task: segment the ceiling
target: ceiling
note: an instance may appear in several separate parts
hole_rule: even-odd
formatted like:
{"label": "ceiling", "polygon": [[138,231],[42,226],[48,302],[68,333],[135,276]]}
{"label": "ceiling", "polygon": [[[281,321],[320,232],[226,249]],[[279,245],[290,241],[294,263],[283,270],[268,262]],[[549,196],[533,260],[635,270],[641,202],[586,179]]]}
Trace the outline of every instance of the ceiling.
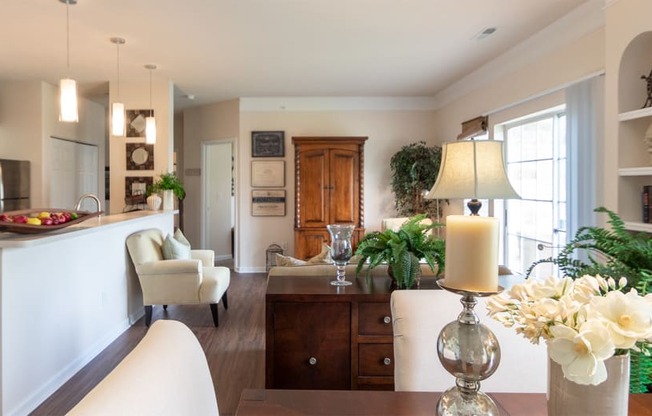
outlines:
{"label": "ceiling", "polygon": [[[2,0],[0,6],[0,80],[37,79],[56,84],[66,73],[66,6],[70,17],[70,77],[75,78],[86,96],[108,96],[108,81],[116,79],[116,46],[108,40],[116,35],[127,40],[120,48],[120,80],[146,81],[150,75],[143,65],[152,63],[158,66],[152,77],[172,80],[175,86],[175,108],[179,109],[241,97],[431,97],[581,5],[597,3],[604,6],[604,0],[78,0],[77,5],[67,6],[58,0]],[[475,36],[490,26],[497,29],[494,34],[481,40]]]}

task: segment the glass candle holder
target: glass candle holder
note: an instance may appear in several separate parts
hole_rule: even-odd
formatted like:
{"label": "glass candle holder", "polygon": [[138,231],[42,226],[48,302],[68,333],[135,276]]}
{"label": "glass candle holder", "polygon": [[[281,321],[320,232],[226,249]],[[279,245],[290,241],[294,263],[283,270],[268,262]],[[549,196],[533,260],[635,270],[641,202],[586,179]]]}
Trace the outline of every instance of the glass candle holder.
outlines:
{"label": "glass candle holder", "polygon": [[342,286],[351,285],[352,283],[345,280],[345,266],[347,265],[353,254],[351,238],[355,227],[353,224],[330,224],[326,225],[331,237],[331,248],[330,250],[331,258],[337,270],[337,280],[331,281],[331,285]]}

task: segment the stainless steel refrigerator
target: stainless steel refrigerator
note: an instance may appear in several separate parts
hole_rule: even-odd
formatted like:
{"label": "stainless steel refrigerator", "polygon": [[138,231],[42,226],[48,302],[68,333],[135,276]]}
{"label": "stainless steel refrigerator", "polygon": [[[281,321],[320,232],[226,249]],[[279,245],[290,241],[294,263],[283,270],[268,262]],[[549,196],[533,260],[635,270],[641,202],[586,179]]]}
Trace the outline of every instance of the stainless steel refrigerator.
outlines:
{"label": "stainless steel refrigerator", "polygon": [[16,160],[0,159],[0,212],[20,210],[31,208],[30,199],[30,162]]}

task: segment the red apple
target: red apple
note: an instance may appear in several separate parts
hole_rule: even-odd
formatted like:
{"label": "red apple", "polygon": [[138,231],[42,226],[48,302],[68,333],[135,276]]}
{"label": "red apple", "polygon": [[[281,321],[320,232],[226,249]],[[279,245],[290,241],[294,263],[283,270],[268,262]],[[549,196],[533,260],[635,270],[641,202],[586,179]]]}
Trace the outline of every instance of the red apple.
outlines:
{"label": "red apple", "polygon": [[24,215],[17,215],[13,216],[13,222],[16,223],[25,224],[27,221],[28,217]]}
{"label": "red apple", "polygon": [[0,222],[13,222],[13,220],[10,215],[4,214],[0,214]]}
{"label": "red apple", "polygon": [[52,218],[48,217],[44,217],[46,218],[41,218],[41,225],[53,225],[53,221]]}

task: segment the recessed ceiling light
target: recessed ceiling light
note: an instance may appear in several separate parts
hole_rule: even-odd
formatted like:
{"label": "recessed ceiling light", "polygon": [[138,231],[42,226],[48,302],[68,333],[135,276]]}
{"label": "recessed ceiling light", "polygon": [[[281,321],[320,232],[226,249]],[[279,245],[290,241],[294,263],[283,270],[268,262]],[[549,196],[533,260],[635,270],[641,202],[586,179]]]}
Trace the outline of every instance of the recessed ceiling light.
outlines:
{"label": "recessed ceiling light", "polygon": [[497,28],[495,27],[487,27],[483,29],[472,38],[476,40],[481,40],[491,35],[496,32]]}

